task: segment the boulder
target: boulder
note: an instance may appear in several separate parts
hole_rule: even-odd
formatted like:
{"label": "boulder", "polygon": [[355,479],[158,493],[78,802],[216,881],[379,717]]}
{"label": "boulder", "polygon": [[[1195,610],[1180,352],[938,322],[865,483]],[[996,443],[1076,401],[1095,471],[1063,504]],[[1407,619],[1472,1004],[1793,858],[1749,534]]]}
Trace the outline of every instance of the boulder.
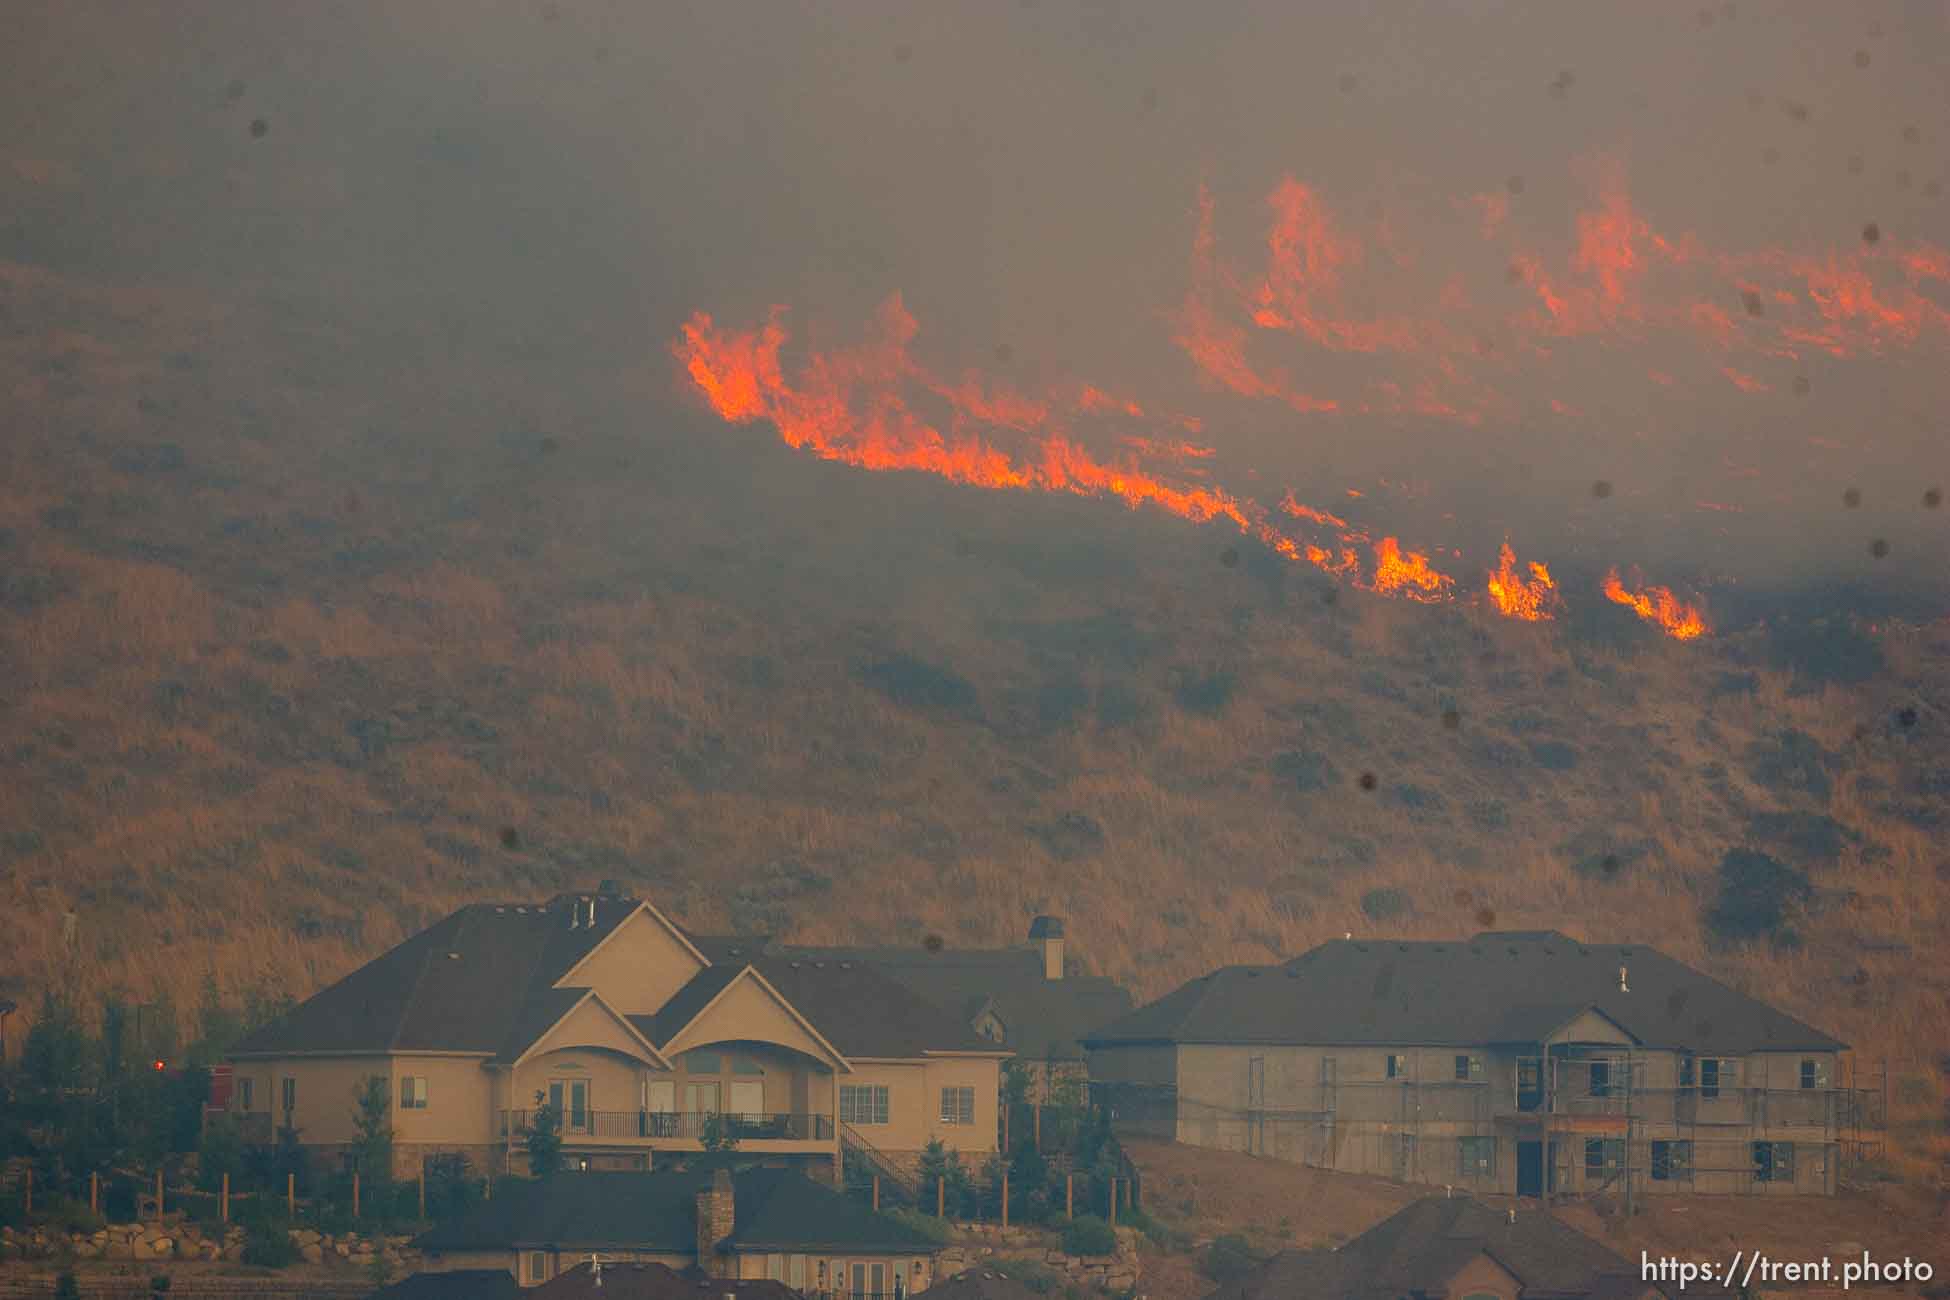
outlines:
{"label": "boulder", "polygon": [[316,1241],[300,1245],[300,1257],[309,1263],[314,1264],[322,1263],[324,1253],[322,1248]]}
{"label": "boulder", "polygon": [[293,1242],[301,1247],[320,1244],[321,1234],[314,1230],[308,1229],[291,1229],[288,1234]]}

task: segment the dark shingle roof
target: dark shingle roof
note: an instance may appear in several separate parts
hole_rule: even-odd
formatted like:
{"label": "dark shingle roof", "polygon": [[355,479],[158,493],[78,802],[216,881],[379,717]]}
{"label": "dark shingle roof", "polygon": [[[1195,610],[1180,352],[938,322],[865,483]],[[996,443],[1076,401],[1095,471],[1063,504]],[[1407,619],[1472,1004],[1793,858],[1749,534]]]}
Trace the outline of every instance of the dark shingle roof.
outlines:
{"label": "dark shingle roof", "polygon": [[717,1300],[728,1295],[740,1300],[802,1300],[801,1293],[776,1280],[707,1278],[695,1269],[679,1272],[657,1263],[608,1263],[601,1268],[600,1279],[586,1261],[526,1293],[533,1300],[671,1300]]}
{"label": "dark shingle roof", "polygon": [[[1466,942],[1331,941],[1278,966],[1224,968],[1191,982],[1088,1036],[1091,1047],[1152,1042],[1464,1045],[1509,1041],[1508,1035],[1566,1022],[1586,1007],[1595,1008],[1649,1048],[1729,1051],[1839,1050],[1844,1044],[1647,946],[1582,944],[1555,933],[1479,935]],[[1619,967],[1627,967],[1629,992],[1619,987]]]}
{"label": "dark shingle roof", "polygon": [[[496,1185],[494,1196],[458,1219],[430,1230],[414,1241],[420,1249],[436,1252],[538,1248],[578,1251],[635,1250],[688,1254],[695,1250],[695,1200],[721,1163],[705,1160],[681,1170],[641,1172],[597,1171],[561,1174],[548,1183],[511,1179]],[[728,1249],[863,1250],[929,1254],[935,1249],[919,1233],[794,1170],[748,1167],[734,1172],[734,1227]]]}
{"label": "dark shingle roof", "polygon": [[251,1034],[234,1049],[236,1054],[426,1051],[501,1053],[517,1023],[532,1023],[539,1011],[530,1004],[637,908],[634,900],[602,899],[596,903],[597,926],[570,928],[571,903],[566,897],[546,906],[484,903],[465,906],[306,1000],[291,1012]]}
{"label": "dark shingle roof", "polygon": [[[594,926],[570,926],[577,896],[564,895],[542,907],[488,903],[466,906],[365,965],[240,1042],[232,1055],[367,1053],[410,1051],[478,1052],[502,1060],[514,1059],[574,1006],[588,990],[551,987],[639,907],[638,899],[596,898]],[[915,1057],[926,1051],[996,1051],[997,1045],[979,1037],[961,1020],[858,961],[750,961],[732,944],[713,942],[704,955],[715,964],[700,972],[654,1015],[628,1017],[632,1025],[659,1049],[750,963],[844,1056]]]}
{"label": "dark shingle roof", "polygon": [[990,1003],[1006,1028],[1002,1045],[1025,1060],[1082,1059],[1081,1037],[1127,1013],[1133,1005],[1129,992],[1106,977],[1067,974],[1059,981],[1046,980],[1039,946],[973,950],[884,947],[823,947],[774,944],[760,937],[691,937],[712,960],[764,959],[767,972],[777,962],[825,963],[828,969],[841,963],[870,967],[953,1017],[958,1025],[967,1028],[982,1005]]}
{"label": "dark shingle roof", "polygon": [[1040,1300],[1045,1293],[1034,1290],[1019,1280],[1009,1277],[1005,1271],[991,1266],[973,1268],[954,1277],[940,1282],[914,1295],[914,1300]]}
{"label": "dark shingle roof", "polygon": [[[1312,1300],[1443,1294],[1450,1279],[1476,1256],[1486,1254],[1520,1281],[1525,1295],[1578,1297],[1601,1293],[1618,1296],[1620,1282],[1637,1283],[1637,1266],[1589,1237],[1538,1211],[1520,1210],[1512,1223],[1507,1214],[1469,1198],[1436,1196],[1416,1201],[1334,1251],[1284,1251],[1252,1275],[1216,1290],[1209,1300]],[[1631,1285],[1621,1294],[1638,1295],[1653,1289],[1648,1285]]]}
{"label": "dark shingle roof", "polygon": [[414,1274],[373,1293],[369,1300],[514,1300],[520,1289],[511,1271],[504,1269],[467,1269]]}

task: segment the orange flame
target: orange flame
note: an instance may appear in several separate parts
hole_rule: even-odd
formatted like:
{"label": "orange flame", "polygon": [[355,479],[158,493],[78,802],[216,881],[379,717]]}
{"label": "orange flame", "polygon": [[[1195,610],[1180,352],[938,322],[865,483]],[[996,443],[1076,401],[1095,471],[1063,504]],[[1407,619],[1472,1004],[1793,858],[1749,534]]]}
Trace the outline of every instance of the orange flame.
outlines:
{"label": "orange flame", "polygon": [[1395,537],[1384,537],[1376,546],[1376,569],[1371,589],[1384,594],[1399,594],[1418,601],[1431,602],[1447,599],[1455,582],[1452,577],[1438,572],[1430,567],[1425,554],[1413,551],[1403,552]]}
{"label": "orange flame", "polygon": [[1602,584],[1604,593],[1608,599],[1631,609],[1641,618],[1658,624],[1666,634],[1680,640],[1692,640],[1705,634],[1709,629],[1702,611],[1679,600],[1670,589],[1656,586],[1647,587],[1635,594],[1624,590],[1618,571],[1615,567],[1607,573]]}
{"label": "orange flame", "polygon": [[1492,602],[1502,615],[1526,621],[1544,621],[1554,617],[1553,608],[1560,594],[1545,564],[1533,562],[1528,566],[1530,577],[1526,580],[1517,575],[1515,553],[1507,542],[1501,547],[1499,568],[1490,574],[1486,588]]}

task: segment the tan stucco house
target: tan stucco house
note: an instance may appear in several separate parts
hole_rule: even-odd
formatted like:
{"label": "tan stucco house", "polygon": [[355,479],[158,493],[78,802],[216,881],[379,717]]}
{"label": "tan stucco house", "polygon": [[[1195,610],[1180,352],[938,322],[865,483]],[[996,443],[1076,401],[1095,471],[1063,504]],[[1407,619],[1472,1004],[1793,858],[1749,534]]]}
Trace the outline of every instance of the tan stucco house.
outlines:
{"label": "tan stucco house", "polygon": [[844,1134],[897,1164],[912,1165],[932,1138],[977,1164],[996,1148],[1000,1064],[1010,1053],[888,978],[859,962],[729,953],[738,944],[691,937],[649,901],[604,892],[559,896],[543,904],[477,903],[462,908],[250,1035],[234,1050],[230,1107],[257,1141],[288,1127],[308,1149],[329,1154],[354,1139],[353,1094],[370,1076],[384,1078],[391,1102],[397,1173],[410,1174],[426,1154],[461,1152],[484,1173],[525,1172],[524,1135],[539,1095],[561,1110],[565,1157],[572,1168],[652,1169],[656,1152],[699,1152],[711,1115],[737,1139],[737,1150],[836,1174]]}
{"label": "tan stucco house", "polygon": [[1646,946],[1585,944],[1555,931],[1490,932],[1456,942],[1332,941],[1280,965],[1228,967],[1202,977],[1088,1036],[1093,1089],[1119,1126],[1191,1144],[1247,1151],[1331,1169],[1521,1197],[1608,1190],[1621,1196],[1684,1192],[1786,1195],[1835,1193],[1843,1140],[1861,1112],[1839,1073],[1844,1043]]}

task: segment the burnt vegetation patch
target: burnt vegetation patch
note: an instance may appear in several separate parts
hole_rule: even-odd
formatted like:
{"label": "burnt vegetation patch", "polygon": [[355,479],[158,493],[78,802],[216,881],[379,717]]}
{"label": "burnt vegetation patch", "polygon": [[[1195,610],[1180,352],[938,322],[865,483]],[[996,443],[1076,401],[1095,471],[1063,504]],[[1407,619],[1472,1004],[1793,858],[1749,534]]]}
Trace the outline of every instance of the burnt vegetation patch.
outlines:
{"label": "burnt vegetation patch", "polygon": [[970,721],[980,720],[981,712],[978,691],[972,682],[951,670],[909,654],[900,653],[869,663],[858,671],[863,684],[906,709],[935,713]]}
{"label": "burnt vegetation patch", "polygon": [[1718,893],[1712,904],[1704,910],[1702,920],[1709,933],[1730,943],[1748,943],[1765,939],[1784,946],[1794,946],[1799,940],[1789,924],[1800,908],[1812,899],[1815,890],[1807,874],[1757,850],[1743,847],[1728,850],[1718,867]]}

